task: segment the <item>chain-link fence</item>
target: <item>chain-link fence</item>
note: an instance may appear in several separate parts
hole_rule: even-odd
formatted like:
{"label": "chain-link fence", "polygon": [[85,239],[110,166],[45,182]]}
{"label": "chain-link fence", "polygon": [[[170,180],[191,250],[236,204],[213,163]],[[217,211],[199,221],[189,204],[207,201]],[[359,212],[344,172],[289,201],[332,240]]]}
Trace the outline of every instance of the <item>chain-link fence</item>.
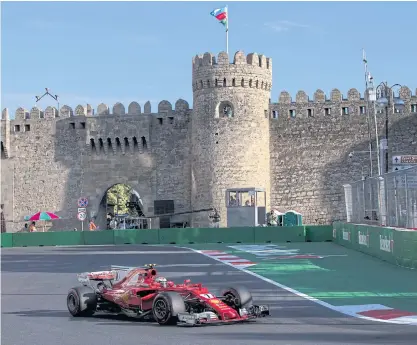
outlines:
{"label": "chain-link fence", "polygon": [[417,228],[417,167],[413,167],[372,178],[365,178],[350,184],[344,185],[347,217],[348,222],[363,224],[368,224],[407,228]]}

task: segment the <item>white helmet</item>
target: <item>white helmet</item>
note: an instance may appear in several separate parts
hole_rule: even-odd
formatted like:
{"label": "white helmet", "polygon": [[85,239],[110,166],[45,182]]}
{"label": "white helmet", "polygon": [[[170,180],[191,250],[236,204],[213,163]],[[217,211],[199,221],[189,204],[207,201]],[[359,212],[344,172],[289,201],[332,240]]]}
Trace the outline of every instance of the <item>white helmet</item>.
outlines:
{"label": "white helmet", "polygon": [[155,280],[155,282],[159,283],[164,287],[168,286],[167,285],[167,279],[164,277],[157,277]]}

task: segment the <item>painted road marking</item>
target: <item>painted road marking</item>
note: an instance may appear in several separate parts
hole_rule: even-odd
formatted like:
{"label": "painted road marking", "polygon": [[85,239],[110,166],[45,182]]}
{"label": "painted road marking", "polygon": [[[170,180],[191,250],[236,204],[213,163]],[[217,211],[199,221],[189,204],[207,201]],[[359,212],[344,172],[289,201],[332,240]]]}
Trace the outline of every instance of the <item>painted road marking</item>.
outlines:
{"label": "painted road marking", "polygon": [[[297,296],[308,300],[331,310],[353,317],[365,320],[385,323],[417,325],[417,318],[413,318],[415,314],[408,316],[403,315],[403,316],[398,315],[398,318],[390,319],[382,319],[364,315],[354,312],[354,306],[335,306],[311,296],[308,295],[289,287],[262,276],[258,274],[245,269],[247,266],[239,266],[231,264],[230,262],[219,260],[216,256],[210,255],[211,251],[197,250],[192,248],[188,248],[197,253],[199,253],[212,259],[223,263],[236,269],[244,272],[255,277],[296,295]],[[357,309],[365,312],[370,310],[368,305],[364,305]],[[382,305],[378,305],[379,310],[394,309]],[[372,309],[372,304],[370,308]]]}
{"label": "painted road marking", "polygon": [[250,267],[256,265],[256,263],[250,261],[227,253],[222,251],[204,250],[199,251],[192,249],[195,252],[200,253],[204,255],[212,258],[223,263],[231,265],[234,267],[245,268]]}

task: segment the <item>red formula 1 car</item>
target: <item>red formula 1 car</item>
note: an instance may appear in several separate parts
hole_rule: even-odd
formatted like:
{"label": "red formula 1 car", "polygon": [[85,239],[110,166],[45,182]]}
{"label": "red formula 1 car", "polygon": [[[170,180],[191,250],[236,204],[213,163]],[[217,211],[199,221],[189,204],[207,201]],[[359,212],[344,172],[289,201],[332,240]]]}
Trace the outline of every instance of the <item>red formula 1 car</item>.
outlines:
{"label": "red formula 1 car", "polygon": [[161,325],[198,325],[218,323],[231,323],[248,321],[269,315],[269,310],[267,306],[254,305],[249,291],[244,287],[231,287],[224,289],[220,296],[215,296],[200,284],[192,284],[189,279],[180,284],[176,284],[158,275],[154,265],[147,265],[143,267],[132,268],[117,266],[112,266],[110,271],[82,273],[78,275],[78,279],[83,285],[69,290],[67,297],[67,306],[70,313],[73,317],[90,316],[97,312],[103,312],[121,314],[140,319],[153,319]]}

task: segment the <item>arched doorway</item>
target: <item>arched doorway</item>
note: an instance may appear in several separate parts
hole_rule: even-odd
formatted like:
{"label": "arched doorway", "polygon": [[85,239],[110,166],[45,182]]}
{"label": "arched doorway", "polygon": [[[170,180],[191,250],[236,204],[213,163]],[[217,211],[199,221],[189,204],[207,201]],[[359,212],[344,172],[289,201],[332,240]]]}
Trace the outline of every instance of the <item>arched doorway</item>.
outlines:
{"label": "arched doorway", "polygon": [[106,191],[100,203],[96,218],[96,222],[100,227],[102,229],[124,229],[147,228],[148,226],[147,221],[143,218],[145,217],[143,203],[139,193],[130,186],[126,184],[120,183],[112,186]]}

